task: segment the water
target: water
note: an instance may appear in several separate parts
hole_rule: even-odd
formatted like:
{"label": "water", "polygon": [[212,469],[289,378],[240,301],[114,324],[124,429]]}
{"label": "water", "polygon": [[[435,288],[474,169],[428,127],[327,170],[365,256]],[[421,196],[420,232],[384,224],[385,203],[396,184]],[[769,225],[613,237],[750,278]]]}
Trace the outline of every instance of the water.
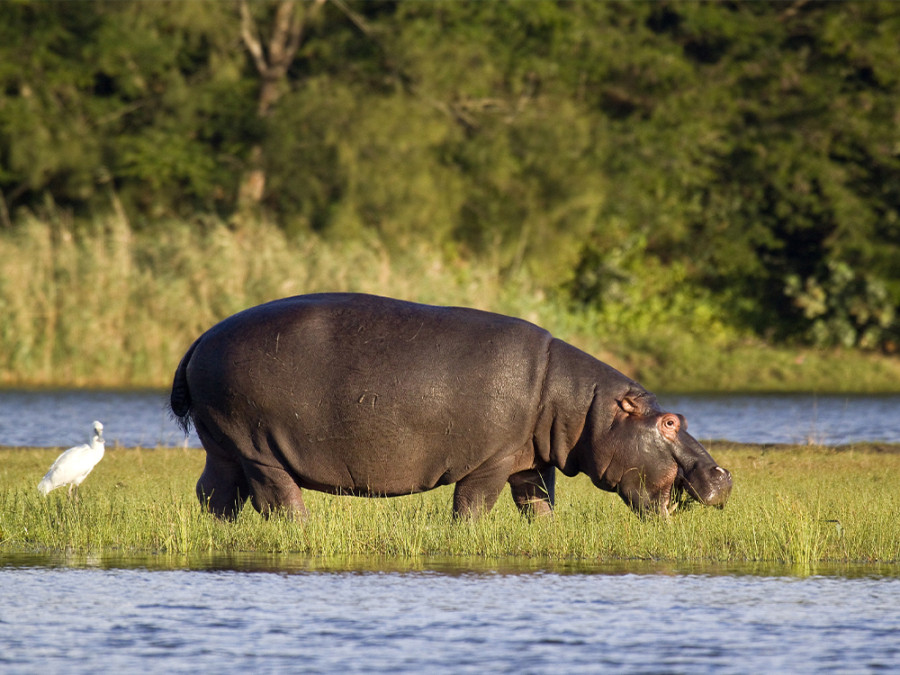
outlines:
{"label": "water", "polygon": [[665,408],[685,415],[691,434],[698,438],[753,443],[814,443],[826,445],[839,445],[864,441],[900,442],[900,394],[871,396],[789,394],[767,395],[724,394],[709,395],[659,396],[660,403]]}
{"label": "water", "polygon": [[[668,567],[632,560],[609,565],[553,566],[524,561],[495,566],[483,561],[421,562],[416,570],[384,559],[364,565],[253,556],[127,559],[18,556],[0,552],[0,671],[4,673],[172,672],[254,672],[545,673],[614,672],[742,673],[757,672],[900,672],[900,569],[865,567],[792,576],[790,569]],[[900,396],[662,396],[663,406],[687,415],[694,436],[743,442],[819,442],[837,444],[868,440],[900,442]],[[166,392],[0,391],[0,446],[67,446],[86,441],[92,419],[102,420],[110,446],[179,445],[184,440],[165,410]]]}
{"label": "water", "polygon": [[632,571],[598,568],[526,570],[481,567],[374,571],[314,571],[284,562],[273,567],[227,563],[233,569],[167,569],[85,566],[33,566],[20,563],[0,569],[0,668],[4,673],[171,672],[345,672],[538,673],[623,672],[746,673],[753,672],[888,672],[900,668],[900,578],[888,576],[789,576],[774,574],[674,573],[637,562],[621,564]]}
{"label": "water", "polygon": [[[837,445],[865,441],[900,442],[900,394],[872,396],[820,395],[728,395],[659,396],[663,408],[685,414],[691,432],[696,438],[765,443],[815,443]],[[108,447],[148,447],[181,445],[185,440],[167,411],[167,391],[40,391],[0,390],[0,446],[66,447],[87,442],[91,423],[95,418],[104,423]],[[188,439],[189,446],[200,447],[199,440],[193,432]]]}
{"label": "water", "polygon": [[[103,423],[107,448],[118,446],[134,447],[178,446],[184,443],[184,435],[170,416],[168,409],[168,391],[148,390],[126,391],[62,390],[0,390],[0,446],[65,447],[88,442],[91,422],[96,419]],[[200,447],[199,440],[193,431],[187,442],[194,447]]]}

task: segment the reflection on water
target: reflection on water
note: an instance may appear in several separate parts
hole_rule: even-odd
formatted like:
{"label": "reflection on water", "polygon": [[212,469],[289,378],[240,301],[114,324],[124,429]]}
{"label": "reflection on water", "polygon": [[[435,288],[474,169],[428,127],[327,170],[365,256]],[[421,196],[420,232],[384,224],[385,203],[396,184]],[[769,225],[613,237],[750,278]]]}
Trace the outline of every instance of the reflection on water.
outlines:
{"label": "reflection on water", "polygon": [[[728,394],[724,395],[663,395],[658,398],[663,408],[686,415],[691,433],[697,438],[762,443],[816,443],[837,445],[861,441],[900,442],[900,395],[861,396],[755,395]],[[34,391],[0,390],[0,446],[66,447],[87,442],[91,422],[96,418],[104,423],[108,447],[147,447],[181,445],[185,439],[167,411],[167,391]],[[199,439],[193,433],[187,441],[191,446],[200,447]]]}
{"label": "reflection on water", "polygon": [[[0,630],[0,671],[11,672],[165,671],[228,670],[330,672],[670,672],[798,672],[891,670],[900,667],[899,618],[900,576],[788,576],[773,574],[694,572],[623,561],[616,569],[591,566],[521,568],[517,563],[423,564],[421,569],[367,571],[367,564],[342,570],[343,562],[310,566],[298,560],[278,567],[273,559],[247,557],[232,569],[221,559],[202,569],[156,569],[109,566],[109,559],[85,560],[87,567],[0,566],[0,592],[4,598]],[[270,572],[250,571],[254,564]]]}
{"label": "reflection on water", "polygon": [[824,576],[845,578],[868,577],[900,577],[900,563],[826,563],[810,568],[770,562],[667,561],[636,559],[592,561],[573,559],[554,560],[517,556],[505,558],[463,557],[459,556],[389,557],[370,555],[315,557],[289,553],[231,552],[206,552],[186,554],[158,553],[90,553],[66,551],[28,552],[7,551],[0,556],[0,568],[25,567],[84,569],[137,569],[151,571],[217,571],[291,573],[400,573],[429,572],[452,575],[469,574],[526,574],[551,572],[557,574],[640,574],[779,577]]}

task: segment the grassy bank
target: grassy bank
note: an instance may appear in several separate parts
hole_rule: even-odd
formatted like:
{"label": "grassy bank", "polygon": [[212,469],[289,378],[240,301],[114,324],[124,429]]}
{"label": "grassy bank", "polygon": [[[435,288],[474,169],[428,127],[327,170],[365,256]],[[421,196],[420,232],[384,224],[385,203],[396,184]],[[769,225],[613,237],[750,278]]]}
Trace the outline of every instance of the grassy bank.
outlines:
{"label": "grassy bank", "polygon": [[116,215],[77,223],[59,213],[50,221],[28,220],[0,233],[0,386],[123,387],[166,387],[186,347],[213,323],[241,309],[278,297],[320,291],[362,291],[431,303],[475,306],[526,318],[595,355],[657,391],[782,391],[861,392],[896,391],[900,380],[900,359],[850,351],[834,352],[773,348],[722,325],[711,308],[681,306],[677,298],[667,300],[670,283],[648,291],[648,298],[626,305],[607,302],[602,309],[576,311],[550,296],[525,275],[507,270],[501,275],[498,264],[483,259],[472,261],[420,240],[390,251],[376,239],[326,240],[311,234],[292,236],[262,221],[233,225],[210,219],[137,228]]}
{"label": "grassy bank", "polygon": [[444,488],[420,495],[382,500],[332,496],[306,491],[309,519],[299,524],[279,519],[263,520],[248,506],[235,523],[220,522],[201,513],[192,491],[203,464],[202,451],[180,449],[112,449],[83,485],[79,502],[70,501],[62,488],[43,499],[34,487],[58,452],[50,449],[0,449],[0,553],[49,551],[182,554],[254,552],[300,554],[317,557],[372,555],[393,558],[428,556],[586,560],[644,559],[666,561],[787,563],[801,570],[813,570],[817,564],[854,562],[900,564],[900,530],[895,526],[900,499],[895,483],[900,470],[900,447],[863,445],[838,450],[807,446],[778,448],[750,445],[710,444],[711,453],[735,475],[735,489],[726,509],[691,508],[666,522],[654,519],[643,521],[632,515],[615,495],[595,490],[584,477],[558,480],[558,507],[554,517],[530,522],[518,515],[507,493],[490,514],[476,522],[452,523],[450,516],[451,488]]}

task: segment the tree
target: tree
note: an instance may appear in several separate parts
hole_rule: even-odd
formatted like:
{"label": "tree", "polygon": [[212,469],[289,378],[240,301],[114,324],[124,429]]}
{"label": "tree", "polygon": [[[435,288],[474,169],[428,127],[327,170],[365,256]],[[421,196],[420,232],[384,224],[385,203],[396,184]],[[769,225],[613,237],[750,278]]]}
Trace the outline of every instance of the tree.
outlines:
{"label": "tree", "polygon": [[259,208],[288,231],[312,230],[341,237],[377,237],[387,247],[404,248],[418,236],[454,257],[487,257],[501,274],[526,274],[581,303],[633,309],[678,283],[667,310],[674,316],[694,299],[723,322],[778,339],[875,346],[900,338],[900,171],[896,103],[900,95],[900,5],[888,2],[549,2],[395,2],[388,0],[292,0],[216,2],[0,2],[0,225],[15,226],[17,210],[61,207],[85,216],[121,203],[137,225],[213,212],[227,218],[239,209]]}
{"label": "tree", "polygon": [[232,173],[239,162],[241,138],[252,135],[256,117],[236,60],[243,56],[232,47],[238,40],[238,26],[229,24],[228,14],[203,3],[0,2],[0,189],[10,210],[43,207],[46,202],[81,213],[109,207],[109,190],[116,190],[129,210],[152,218],[173,212],[222,211],[232,204]]}
{"label": "tree", "polygon": [[[325,0],[314,0],[310,2],[298,2],[294,0],[283,0],[277,5],[267,42],[261,35],[257,23],[246,0],[240,0],[241,38],[252,59],[260,78],[257,113],[261,120],[268,118],[274,106],[286,91],[288,80],[288,71],[300,47],[309,24],[319,16]],[[262,145],[256,142],[250,150],[249,167],[240,183],[238,201],[239,208],[258,205],[261,201],[265,192],[266,176]]]}

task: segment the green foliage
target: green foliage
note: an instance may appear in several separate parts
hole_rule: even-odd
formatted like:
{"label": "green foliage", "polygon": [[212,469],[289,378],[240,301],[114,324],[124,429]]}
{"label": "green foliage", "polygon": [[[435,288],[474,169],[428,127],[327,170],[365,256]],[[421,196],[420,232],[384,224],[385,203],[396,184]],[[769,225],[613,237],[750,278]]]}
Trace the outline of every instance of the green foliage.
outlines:
{"label": "green foliage", "polygon": [[52,193],[55,203],[82,210],[108,205],[106,183],[118,186],[126,204],[137,212],[156,217],[184,207],[215,209],[232,188],[235,155],[245,151],[234,135],[244,134],[254,123],[251,85],[238,79],[243,58],[232,47],[238,30],[227,10],[193,3],[17,2],[0,5],[0,63],[0,84],[5,92],[0,109],[0,154],[3,158],[0,186],[10,207],[39,206],[45,193]]}
{"label": "green foliage", "polygon": [[808,326],[806,334],[811,342],[820,346],[841,345],[847,347],[859,346],[869,348],[879,345],[889,337],[895,336],[894,327],[896,310],[883,283],[867,274],[855,274],[848,264],[829,262],[824,280],[809,277],[803,283],[797,275],[788,276],[785,291],[802,311]]}
{"label": "green foliage", "polygon": [[394,249],[406,247],[413,238],[448,241],[462,191],[457,173],[442,160],[441,147],[453,129],[446,126],[433,108],[403,95],[373,100],[365,98],[356,87],[313,77],[299,92],[289,94],[270,120],[271,140],[266,149],[272,194],[279,195],[270,208],[280,211],[291,233],[315,231],[337,238],[360,238],[374,234]]}
{"label": "green foliage", "polygon": [[[721,335],[890,349],[900,340],[900,157],[895,106],[900,94],[900,11],[895,3],[525,2],[330,2],[304,30],[297,55],[278,87],[281,94],[270,113],[260,114],[260,76],[242,41],[239,3],[117,2],[0,2],[0,225],[23,227],[30,212],[51,220],[58,208],[88,221],[112,207],[135,228],[164,228],[176,218],[244,218],[237,192],[251,168],[265,175],[262,215],[292,237],[313,233],[334,241],[377,242],[393,254],[432,244],[450,265],[483,262],[505,278],[528,277],[543,291],[636,332],[663,322]],[[274,3],[250,3],[264,44],[273,31]]]}

